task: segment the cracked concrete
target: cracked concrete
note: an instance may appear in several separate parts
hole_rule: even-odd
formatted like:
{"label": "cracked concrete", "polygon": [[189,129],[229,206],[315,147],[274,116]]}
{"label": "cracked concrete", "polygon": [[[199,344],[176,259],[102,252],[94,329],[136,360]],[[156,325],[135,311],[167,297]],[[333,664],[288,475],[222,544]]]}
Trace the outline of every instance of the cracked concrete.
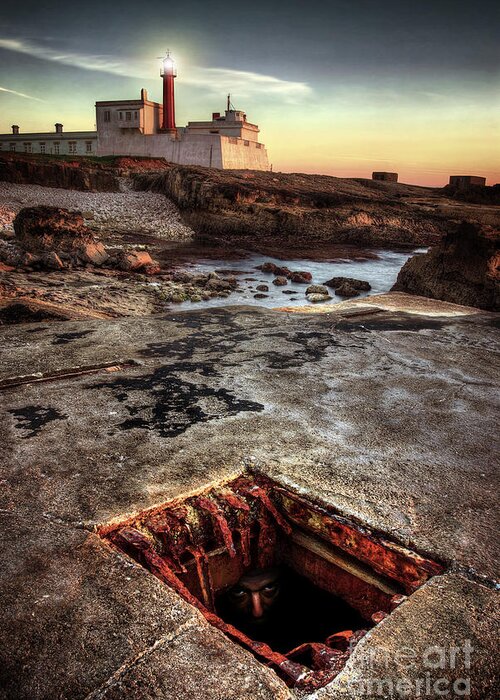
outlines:
{"label": "cracked concrete", "polygon": [[[395,651],[408,639],[417,650],[470,636],[479,649],[471,675],[474,699],[494,698],[497,653],[494,636],[494,580],[498,578],[497,506],[495,497],[498,354],[496,316],[489,314],[458,315],[437,303],[432,314],[414,314],[414,299],[405,308],[400,294],[398,309],[353,313],[354,305],[321,314],[281,313],[255,308],[228,308],[132,319],[31,324],[3,329],[1,381],[41,371],[46,375],[129,359],[141,363],[126,369],[29,383],[1,390],[3,458],[0,497],[3,542],[0,575],[4,612],[0,646],[3,665],[0,697],[35,700],[102,698],[287,698],[290,693],[276,676],[206,623],[199,613],[137,565],[102,543],[90,530],[97,525],[229,479],[247,467],[262,471],[290,488],[320,498],[342,514],[443,563],[449,572],[425,586],[360,644],[344,672],[317,697],[359,698],[346,681],[359,677],[358,667],[376,645]],[[422,670],[417,666],[404,677],[415,679]],[[390,673],[399,673],[401,664],[393,659]]]}

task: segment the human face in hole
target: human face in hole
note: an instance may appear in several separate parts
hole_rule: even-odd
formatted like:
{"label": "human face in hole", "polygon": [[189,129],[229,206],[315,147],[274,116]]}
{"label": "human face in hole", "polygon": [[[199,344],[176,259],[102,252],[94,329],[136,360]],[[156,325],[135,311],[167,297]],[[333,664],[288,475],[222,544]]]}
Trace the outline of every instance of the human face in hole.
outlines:
{"label": "human face in hole", "polygon": [[279,578],[279,571],[276,569],[261,570],[251,571],[240,578],[239,582],[229,591],[229,598],[233,606],[240,614],[252,619],[255,622],[265,621],[268,612],[272,608],[279,596],[280,591]]}

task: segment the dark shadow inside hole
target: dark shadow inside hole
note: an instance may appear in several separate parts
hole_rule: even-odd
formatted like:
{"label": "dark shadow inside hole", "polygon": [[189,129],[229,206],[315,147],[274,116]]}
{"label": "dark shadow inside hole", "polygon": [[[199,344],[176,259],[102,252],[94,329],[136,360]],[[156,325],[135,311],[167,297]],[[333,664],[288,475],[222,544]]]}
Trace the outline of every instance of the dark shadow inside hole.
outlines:
{"label": "dark shadow inside hole", "polygon": [[253,640],[266,643],[275,651],[285,654],[301,644],[309,642],[324,642],[328,636],[346,630],[366,629],[367,623],[357,611],[341,599],[317,587],[306,578],[298,574],[289,567],[282,565],[279,569],[279,594],[273,604],[261,619],[254,619],[250,613],[241,613],[235,606],[228,591],[216,597],[216,613],[226,622],[234,626]]}

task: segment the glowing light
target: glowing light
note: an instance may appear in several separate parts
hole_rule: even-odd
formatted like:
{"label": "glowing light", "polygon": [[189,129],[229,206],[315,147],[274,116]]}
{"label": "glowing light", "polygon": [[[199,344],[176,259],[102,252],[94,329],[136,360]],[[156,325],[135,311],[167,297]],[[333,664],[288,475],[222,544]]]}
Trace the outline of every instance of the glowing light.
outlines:
{"label": "glowing light", "polygon": [[162,67],[160,73],[162,77],[166,75],[176,77],[177,71],[175,62],[171,56],[168,50],[166,54],[162,61]]}

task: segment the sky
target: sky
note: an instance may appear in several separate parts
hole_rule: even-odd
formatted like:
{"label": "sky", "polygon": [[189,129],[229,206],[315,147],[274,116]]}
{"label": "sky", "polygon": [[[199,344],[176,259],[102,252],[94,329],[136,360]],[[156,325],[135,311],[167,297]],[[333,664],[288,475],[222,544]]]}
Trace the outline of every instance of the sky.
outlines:
{"label": "sky", "polygon": [[383,0],[255,0],[246,3],[223,0],[120,0],[74,2],[28,1],[19,6],[5,2],[0,13],[0,133],[8,133],[12,124],[19,124],[22,131],[51,131],[55,122],[63,122],[65,130],[94,130],[94,101],[135,98],[144,86],[153,100],[161,101],[162,84],[159,75],[159,58],[169,48],[177,62],[176,97],[176,121],[181,127],[189,120],[200,120],[225,109],[225,95],[231,91],[233,104],[261,127],[260,140],[265,143],[275,171],[321,173],[344,177],[370,177],[373,170],[397,171],[402,182],[440,186],[447,183],[450,174],[484,175],[489,185],[500,181],[500,3],[496,0]]}

